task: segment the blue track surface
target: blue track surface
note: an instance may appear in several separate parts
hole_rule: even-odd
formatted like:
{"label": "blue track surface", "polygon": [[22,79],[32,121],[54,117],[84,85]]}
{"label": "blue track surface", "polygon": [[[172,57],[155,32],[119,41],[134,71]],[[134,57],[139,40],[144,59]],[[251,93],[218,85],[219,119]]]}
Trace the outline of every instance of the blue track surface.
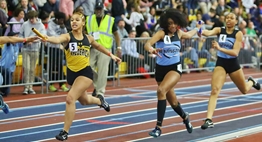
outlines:
{"label": "blue track surface", "polygon": [[[70,130],[70,135],[72,135],[80,133],[96,131],[119,126],[123,126],[131,124],[139,123],[145,121],[150,121],[156,119],[156,108],[145,110],[140,110],[133,112],[127,112],[123,114],[118,114],[107,116],[107,115],[96,118],[95,120],[101,122],[123,122],[120,124],[102,124],[90,123],[88,117],[84,120],[78,120],[74,121],[72,126]],[[36,141],[44,139],[53,138],[63,127],[63,122],[49,126],[41,126],[33,128],[21,130],[15,130],[11,132],[0,132],[0,142],[23,142]],[[4,115],[1,111],[0,114],[0,120],[33,115],[38,115],[46,113],[64,112],[65,107],[65,103],[57,103],[57,104],[34,106],[36,107],[30,107],[13,109],[8,115]],[[221,108],[247,104],[252,103],[259,101],[262,101],[262,96],[260,92],[258,92],[248,96],[237,96],[230,99],[219,99],[217,105],[217,109]],[[112,97],[106,99],[112,105],[121,103],[139,101],[143,102],[145,100],[152,99],[156,96],[154,92],[149,92],[151,93],[146,93],[134,95],[130,94],[131,95]],[[206,111],[207,105],[207,100],[202,101],[198,100],[201,102],[194,102],[187,104],[183,104],[183,109],[190,113],[194,113],[204,111]],[[177,89],[176,92],[178,96],[184,96],[188,97],[193,93],[210,91],[210,86],[199,86],[197,87],[188,88],[182,89]],[[165,117],[170,117],[176,115],[173,110],[169,107],[167,107]],[[235,85],[231,84],[225,84],[223,89],[235,88]],[[172,136],[164,136],[157,140],[161,140],[167,141]],[[77,109],[87,108],[96,107],[94,106],[84,107],[77,103]],[[201,137],[193,137],[190,139],[186,139],[186,141],[190,140],[193,141]],[[85,109],[80,111],[92,112],[92,109]],[[7,122],[0,122],[0,126],[5,123]],[[149,139],[147,139],[142,141],[153,141]],[[248,126],[246,126],[240,126],[244,128]],[[134,97],[136,96],[142,96],[140,97]],[[229,131],[234,131],[230,129]],[[196,132],[196,133],[200,130],[197,130]],[[180,141],[179,139],[176,140]],[[111,108],[114,109],[114,107]]]}

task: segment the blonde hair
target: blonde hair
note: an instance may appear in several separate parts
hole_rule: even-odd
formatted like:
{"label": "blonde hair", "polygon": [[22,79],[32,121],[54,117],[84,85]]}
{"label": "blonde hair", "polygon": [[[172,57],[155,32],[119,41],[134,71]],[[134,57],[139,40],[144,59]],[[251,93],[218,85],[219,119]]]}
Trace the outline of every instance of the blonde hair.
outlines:
{"label": "blonde hair", "polygon": [[150,37],[150,34],[146,31],[144,31],[141,35],[140,37]]}
{"label": "blonde hair", "polygon": [[7,2],[6,0],[0,0],[0,5],[3,1],[4,2],[6,3],[6,7],[7,8],[3,9],[6,13],[7,14],[8,13]]}

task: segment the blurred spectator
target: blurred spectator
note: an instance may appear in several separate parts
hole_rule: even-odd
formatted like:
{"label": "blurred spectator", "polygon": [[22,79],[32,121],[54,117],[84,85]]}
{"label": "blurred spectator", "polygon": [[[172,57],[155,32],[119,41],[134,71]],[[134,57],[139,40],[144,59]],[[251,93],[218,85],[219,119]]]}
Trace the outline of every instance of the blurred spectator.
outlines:
{"label": "blurred spectator", "polygon": [[234,8],[240,7],[238,3],[238,1],[241,1],[239,0],[227,0],[227,5],[231,7],[231,9],[236,9]]}
{"label": "blurred spectator", "polygon": [[47,1],[48,0],[33,0],[34,6],[37,8],[35,9],[39,9],[38,10],[42,8]]}
{"label": "blurred spectator", "polygon": [[0,35],[1,35],[5,32],[5,28],[6,29],[8,25],[7,26],[8,17],[7,4],[5,0],[0,0],[0,26],[1,30],[0,31]]}
{"label": "blurred spectator", "polygon": [[212,29],[216,27],[223,27],[224,25],[225,20],[225,16],[222,12],[219,16],[219,18],[214,21],[214,25],[213,25]]}
{"label": "blurred spectator", "polygon": [[251,36],[257,36],[256,33],[255,28],[254,30],[254,25],[252,21],[248,21],[248,25],[246,29],[246,35]]}
{"label": "blurred spectator", "polygon": [[245,8],[246,12],[249,13],[251,8],[256,7],[258,7],[254,4],[254,0],[242,0],[242,4]]}
{"label": "blurred spectator", "polygon": [[202,19],[206,25],[206,29],[211,29],[214,24],[214,19],[216,15],[215,10],[211,8],[209,12],[207,13],[203,13],[202,18]]}
{"label": "blurred spectator", "polygon": [[[196,26],[198,23],[198,21],[202,20],[202,15],[199,11],[196,15],[197,19],[192,21],[190,25],[190,27],[193,28],[191,29],[196,28]],[[205,25],[203,24],[201,28],[204,30],[205,29]]]}
{"label": "blurred spectator", "polygon": [[153,4],[153,2],[151,2],[148,0],[134,0],[139,2],[135,2],[139,4],[138,5],[140,6],[140,12],[145,13],[149,12],[150,8]]}
{"label": "blurred spectator", "polygon": [[144,25],[144,18],[142,14],[140,13],[140,9],[139,5],[137,5],[133,4],[132,6],[131,4],[131,10],[130,17],[128,20],[125,15],[122,15],[122,17],[126,23],[132,26],[132,30],[136,30],[137,34],[137,36],[140,36],[142,32],[146,31],[146,29]]}
{"label": "blurred spectator", "polygon": [[242,47],[239,52],[239,57],[243,57],[241,58],[239,58],[239,63],[242,64],[248,64],[252,63],[252,55],[254,51],[254,48],[251,47],[250,40],[251,38],[247,36],[246,35],[246,29],[244,28],[242,29],[241,30],[243,34],[242,45]]}
{"label": "blurred spectator", "polygon": [[198,4],[203,14],[207,14],[209,11],[211,7],[211,1],[209,0],[198,0]]}
{"label": "blurred spectator", "polygon": [[214,48],[210,48],[209,51],[211,55],[212,58],[211,58],[209,62],[208,67],[210,67],[214,68],[216,63],[217,57],[217,52]]}
{"label": "blurred spectator", "polygon": [[227,4],[226,6],[225,0],[218,0],[218,6],[216,8],[216,13],[217,15],[221,15],[221,14],[225,12],[223,11],[227,11],[231,9]]}
{"label": "blurred spectator", "polygon": [[262,34],[262,15],[258,17],[258,21],[259,21],[256,27],[255,28],[256,32],[258,36]]}
{"label": "blurred spectator", "polygon": [[136,32],[135,30],[131,30],[129,33],[129,38],[126,39],[122,41],[122,57],[123,61],[127,62],[128,66],[128,72],[131,73],[136,73],[138,68],[140,67],[144,67],[144,55],[138,53],[137,50],[137,44],[135,40],[131,38],[135,38],[136,36]]}
{"label": "blurred spectator", "polygon": [[182,4],[180,0],[171,0],[170,4],[170,8],[172,8],[176,9],[178,5],[181,5]]}
{"label": "blurred spectator", "polygon": [[95,8],[96,0],[77,0],[75,3],[74,7],[75,9],[80,6],[82,7],[84,11],[84,15],[87,16],[91,16],[94,12]]}
{"label": "blurred spectator", "polygon": [[149,13],[147,15],[147,25],[150,30],[153,30],[154,25],[157,23],[156,16],[156,11],[154,7],[151,7]]}
{"label": "blurred spectator", "polygon": [[137,42],[137,52],[141,54],[142,55],[144,55],[145,59],[144,57],[145,62],[144,60],[145,64],[144,67],[146,71],[150,72],[154,72],[154,70],[156,62],[156,55],[152,54],[151,54],[148,52],[144,50],[144,46],[147,41],[150,37],[150,34],[147,32],[143,32],[140,37],[141,38],[143,39],[139,39]]}
{"label": "blurred spectator", "polygon": [[47,0],[47,1],[41,9],[41,10],[46,11],[46,12],[52,14],[49,16],[53,17],[55,12],[59,12],[59,1],[55,0]]}
{"label": "blurred spectator", "polygon": [[116,23],[118,23],[118,22],[121,18],[122,20],[121,15],[125,15],[126,1],[124,0],[114,0],[112,1],[111,16],[115,18]]}
{"label": "blurred spectator", "polygon": [[196,50],[196,52],[199,58],[205,58],[206,60],[205,64],[203,64],[203,67],[208,67],[209,63],[210,60],[212,56],[211,55],[209,52],[207,45],[206,39],[204,38],[198,38],[200,39],[197,39],[193,42],[193,46]]}
{"label": "blurred spectator", "polygon": [[[13,72],[15,71],[16,67],[16,61],[18,56],[19,50],[19,44],[17,43],[14,44],[8,43],[7,44],[6,43],[2,49],[2,53],[0,61],[0,71],[3,76],[3,85],[10,85],[12,84],[12,80]],[[10,92],[10,87],[3,87],[5,88],[0,88],[0,94],[3,96],[7,96]],[[18,34],[19,33],[10,32],[9,31],[8,36],[17,36]]]}
{"label": "blurred spectator", "polygon": [[[58,80],[62,80],[66,78],[63,71],[63,64],[64,54],[63,50],[60,49],[61,44],[54,44],[48,43],[47,46],[49,49],[49,54],[48,52],[49,58],[49,80],[53,81]],[[64,13],[60,12],[55,12],[55,18],[50,19],[48,24],[47,33],[48,36],[59,36],[59,35],[67,33],[67,32],[66,28],[64,24],[66,17],[66,16]],[[59,86],[62,91],[67,91],[69,90],[66,85],[65,83],[61,82],[60,81]],[[54,83],[50,83],[49,88],[50,91],[57,91],[57,88],[52,84]]]}
{"label": "blurred spectator", "polygon": [[46,30],[48,27],[48,22],[50,19],[51,18],[50,13],[48,13],[45,11],[40,11],[39,17],[44,25]]}
{"label": "blurred spectator", "polygon": [[[104,12],[104,7],[103,3],[99,2],[95,4],[95,14],[86,17],[86,29],[88,34],[93,36],[95,40],[110,52],[112,51],[113,43],[113,39],[114,37],[116,42],[117,48],[117,54],[121,54],[121,49],[120,38],[117,31],[117,25],[114,20],[115,19]],[[91,48],[90,53],[90,65],[94,71],[93,76],[93,83],[95,87],[95,88],[92,95],[95,96],[99,95],[104,96],[106,86],[107,82],[108,73],[110,60],[110,57],[95,49]]]}
{"label": "blurred spectator", "polygon": [[[25,44],[24,45],[21,51],[22,51],[23,61],[23,65],[24,73],[23,71],[24,78],[23,78],[25,83],[30,83],[34,83],[35,77],[35,73],[36,63],[38,59],[39,55],[39,51],[41,42],[40,41],[36,41],[34,42],[28,42]],[[34,32],[32,32],[32,28],[34,28],[44,35],[46,35],[46,31],[45,28],[40,19],[36,18],[38,17],[38,13],[35,11],[29,11],[27,14],[28,19],[27,21],[23,23],[19,36],[25,38],[25,37],[36,36]],[[31,94],[35,94],[35,91],[33,90],[33,86],[32,84],[30,85],[26,84],[23,93],[24,95]]]}
{"label": "blurred spectator", "polygon": [[34,5],[36,4],[32,1],[34,0],[28,0],[29,5],[37,11],[39,10],[37,5]]}
{"label": "blurred spectator", "polygon": [[[24,10],[22,8],[18,8],[13,12],[13,16],[15,16],[11,18],[9,22],[11,22],[8,26],[8,28],[6,30],[4,35],[6,36],[11,31],[15,33],[19,33],[20,31],[20,27],[21,29],[22,24],[24,21],[25,13],[24,15]],[[16,23],[17,24],[12,24],[12,22]]]}
{"label": "blurred spectator", "polygon": [[8,18],[8,11],[7,4],[6,0],[0,0],[0,9],[5,12],[5,13]]}
{"label": "blurred spectator", "polygon": [[241,31],[241,29],[245,29],[247,24],[243,19],[242,21],[238,23],[238,27]]}
{"label": "blurred spectator", "polygon": [[181,58],[183,62],[185,58],[187,58],[191,60],[193,64],[192,63],[192,68],[198,68],[199,66],[198,60],[199,58],[195,48],[190,47],[192,46],[187,46],[185,51],[181,53]]}
{"label": "blurred spectator", "polygon": [[16,8],[19,2],[18,0],[8,0],[7,3],[8,12],[8,16],[12,16],[13,12]]}
{"label": "blurred spectator", "polygon": [[[30,6],[28,0],[21,0],[19,4],[18,4],[16,8],[22,8],[24,10],[25,14],[26,15],[27,15],[28,12],[32,10],[36,10],[34,8]],[[24,19],[26,21],[28,19],[27,16],[25,16]]]}
{"label": "blurred spectator", "polygon": [[233,11],[236,15],[238,19],[237,19],[239,24],[240,23],[245,20],[243,18],[242,16],[242,12],[243,12],[242,8],[235,7],[233,10]]}
{"label": "blurred spectator", "polygon": [[62,0],[61,2],[60,0],[59,8],[60,12],[62,12],[66,15],[66,19],[64,20],[68,20],[70,16],[72,16],[74,8],[74,2],[71,0]]}
{"label": "blurred spectator", "polygon": [[122,19],[120,20],[119,20],[117,29],[118,27],[118,30],[117,31],[119,35],[120,39],[121,42],[122,40],[122,38],[127,38],[128,36],[128,34],[125,28],[125,23],[123,19]]}
{"label": "blurred spectator", "polygon": [[152,6],[153,7],[157,10],[164,10],[166,7],[167,3],[165,1],[161,0],[157,0],[157,2],[156,0]]}
{"label": "blurred spectator", "polygon": [[[187,0],[186,5],[186,9],[187,9],[186,13],[189,15],[193,14],[197,14],[195,12],[198,6],[198,1],[196,0]],[[184,5],[178,5],[180,6],[176,8],[178,9],[182,7],[184,7]]]}

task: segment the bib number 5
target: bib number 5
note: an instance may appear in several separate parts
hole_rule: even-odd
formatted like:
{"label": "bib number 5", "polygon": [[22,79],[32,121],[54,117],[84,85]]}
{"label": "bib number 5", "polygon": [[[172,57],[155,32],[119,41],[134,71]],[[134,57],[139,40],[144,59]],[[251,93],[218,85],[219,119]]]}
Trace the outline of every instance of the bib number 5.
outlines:
{"label": "bib number 5", "polygon": [[69,43],[69,48],[71,52],[77,52],[78,51],[77,44],[76,42],[72,43]]}

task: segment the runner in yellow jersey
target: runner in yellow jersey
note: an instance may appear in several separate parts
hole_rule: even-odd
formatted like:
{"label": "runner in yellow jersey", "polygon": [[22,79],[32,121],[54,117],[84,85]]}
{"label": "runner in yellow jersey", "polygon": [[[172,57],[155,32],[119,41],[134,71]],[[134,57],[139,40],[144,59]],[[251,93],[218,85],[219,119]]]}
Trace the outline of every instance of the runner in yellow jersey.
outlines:
{"label": "runner in yellow jersey", "polygon": [[63,43],[65,46],[64,47],[67,64],[67,80],[68,84],[72,86],[66,97],[66,107],[65,114],[64,127],[62,131],[57,135],[56,134],[56,139],[62,141],[67,140],[69,130],[74,118],[76,108],[75,103],[77,99],[82,105],[89,105],[96,104],[102,107],[109,112],[110,108],[109,104],[105,101],[102,95],[98,96],[97,98],[87,94],[86,90],[87,90],[92,83],[93,75],[92,69],[91,69],[89,60],[90,58],[90,48],[94,48],[105,54],[109,56],[115,61],[119,63],[121,62],[121,59],[115,56],[105,48],[96,42],[92,36],[87,35],[83,34],[82,30],[85,24],[85,19],[84,15],[78,12],[74,12],[71,18],[71,24],[72,32],[55,37],[47,37],[41,40],[52,43],[57,44]]}

